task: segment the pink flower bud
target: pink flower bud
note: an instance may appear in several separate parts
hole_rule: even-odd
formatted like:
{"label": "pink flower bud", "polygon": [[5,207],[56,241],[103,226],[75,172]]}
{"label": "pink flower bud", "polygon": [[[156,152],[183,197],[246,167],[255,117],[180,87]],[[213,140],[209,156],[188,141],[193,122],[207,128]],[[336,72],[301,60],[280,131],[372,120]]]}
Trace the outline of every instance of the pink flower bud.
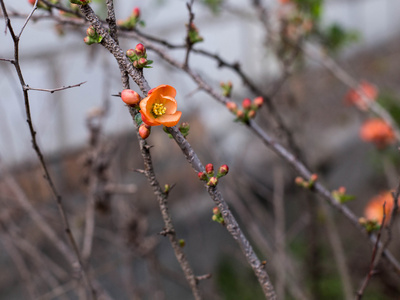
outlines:
{"label": "pink flower bud", "polygon": [[144,56],[146,53],[146,49],[144,45],[140,43],[136,45],[135,50],[136,55],[140,57]]}
{"label": "pink flower bud", "polygon": [[218,171],[218,175],[223,176],[225,176],[227,173],[228,175],[229,169],[228,165],[224,164],[225,165],[221,165]]}
{"label": "pink flower bud", "polygon": [[132,90],[128,89],[126,89],[121,92],[121,97],[123,101],[124,102],[128,105],[135,105],[139,103],[141,99],[140,100],[140,95],[136,92]]}
{"label": "pink flower bud", "polygon": [[236,115],[238,119],[242,119],[244,116],[244,112],[241,110],[237,110],[236,113]]}
{"label": "pink flower bud", "polygon": [[135,7],[132,12],[132,16],[133,16],[137,18],[141,17],[140,16],[140,9],[137,7]]}
{"label": "pink flower bud", "polygon": [[242,103],[242,105],[243,109],[244,109],[246,110],[251,108],[251,100],[249,98],[245,98]]}
{"label": "pink flower bud", "polygon": [[206,165],[205,168],[207,174],[212,175],[214,171],[213,164],[210,163]]}
{"label": "pink flower bud", "polygon": [[304,179],[301,177],[296,177],[295,179],[295,183],[298,185],[302,185],[304,183]]}
{"label": "pink flower bud", "polygon": [[229,101],[226,104],[226,106],[231,112],[236,113],[237,109],[237,104],[235,102]]}
{"label": "pink flower bud", "polygon": [[338,191],[339,193],[344,195],[345,193],[346,195],[346,188],[344,186],[340,186],[338,189]]}
{"label": "pink flower bud", "polygon": [[91,37],[87,36],[83,39],[86,44],[89,45],[93,44],[93,43],[90,38]]}
{"label": "pink flower bud", "polygon": [[253,104],[259,108],[262,106],[264,101],[262,97],[257,97],[253,100]]}
{"label": "pink flower bud", "polygon": [[198,174],[198,178],[203,181],[206,181],[207,180],[207,176],[205,172],[199,172]]}
{"label": "pink flower bud", "polygon": [[141,58],[137,61],[137,68],[142,68],[147,65],[147,59],[143,57]]}
{"label": "pink flower bud", "polygon": [[254,110],[250,110],[247,115],[249,119],[251,119],[255,117],[256,113],[256,111]]}
{"label": "pink flower bud", "polygon": [[310,177],[310,181],[314,182],[318,179],[318,175],[316,174],[312,174]]}
{"label": "pink flower bud", "polygon": [[133,58],[135,54],[135,50],[133,49],[128,49],[126,52],[126,56],[130,57],[128,58]]}
{"label": "pink flower bud", "polygon": [[213,214],[216,215],[220,214],[220,211],[218,207],[217,206],[213,208]]}
{"label": "pink flower bud", "polygon": [[142,124],[141,126],[140,124],[139,130],[139,134],[142,139],[144,139],[148,138],[151,132],[151,127],[146,124]]}
{"label": "pink flower bud", "polygon": [[218,183],[218,179],[215,177],[211,177],[208,182],[207,185],[211,187],[215,187]]}
{"label": "pink flower bud", "polygon": [[94,37],[96,34],[96,32],[93,26],[89,26],[91,27],[88,27],[86,32],[89,37]]}

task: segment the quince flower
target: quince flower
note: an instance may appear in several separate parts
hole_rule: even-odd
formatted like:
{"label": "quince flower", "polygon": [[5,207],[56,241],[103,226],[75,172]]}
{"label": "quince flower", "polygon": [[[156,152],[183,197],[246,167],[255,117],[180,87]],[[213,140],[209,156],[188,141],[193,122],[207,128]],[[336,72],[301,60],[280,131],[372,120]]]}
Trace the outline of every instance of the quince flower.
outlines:
{"label": "quince flower", "polygon": [[154,126],[163,125],[167,127],[173,127],[179,122],[182,112],[177,111],[177,103],[174,98],[176,95],[176,90],[172,86],[166,85],[161,85],[149,91],[148,96],[140,101],[140,112],[144,123],[150,126]]}
{"label": "quince flower", "polygon": [[374,143],[380,150],[391,144],[395,142],[395,135],[392,128],[383,120],[379,119],[370,119],[365,122],[362,126],[360,132],[361,139],[365,141]]}
{"label": "quince flower", "polygon": [[385,202],[385,212],[386,216],[385,223],[386,225],[390,220],[391,214],[393,209],[394,203],[393,197],[391,191],[385,191],[374,197],[370,200],[365,208],[364,214],[367,220],[374,221],[381,225],[383,218],[383,205]]}
{"label": "quince flower", "polygon": [[[369,102],[377,100],[376,99],[378,94],[378,90],[377,87],[366,81],[363,81],[358,85],[357,90],[350,90],[347,94],[345,98],[346,103],[349,105],[354,105],[358,107],[359,109],[364,111],[368,110]],[[364,95],[366,97],[365,99],[360,95]]]}

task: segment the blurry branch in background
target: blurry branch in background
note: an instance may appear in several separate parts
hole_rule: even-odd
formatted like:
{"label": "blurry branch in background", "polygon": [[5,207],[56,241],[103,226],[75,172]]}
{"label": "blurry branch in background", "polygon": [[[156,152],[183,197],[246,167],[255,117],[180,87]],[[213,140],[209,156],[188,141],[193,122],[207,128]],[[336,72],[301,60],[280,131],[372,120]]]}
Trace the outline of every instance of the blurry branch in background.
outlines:
{"label": "blurry branch in background", "polygon": [[[6,8],[3,0],[1,0],[0,3],[7,27],[9,31],[14,44],[14,60],[11,62],[14,66],[16,71],[22,88],[25,105],[25,110],[30,133],[32,140],[32,145],[37,155],[44,172],[44,176],[53,194],[59,210],[60,215],[64,224],[65,230],[73,249],[81,272],[85,282],[93,298],[96,298],[96,293],[97,293],[83,267],[79,249],[76,241],[72,234],[61,196],[58,192],[48,170],[45,160],[36,138],[36,132],[34,128],[31,113],[28,91],[25,89],[26,85],[19,62],[19,42],[24,29],[36,9],[36,7],[38,0],[35,3],[34,7],[24,23],[20,32],[18,35],[15,34],[14,29],[8,16]],[[65,246],[63,248],[64,254],[69,253]],[[76,262],[70,258],[70,263],[74,264]]]}
{"label": "blurry branch in background", "polygon": [[[14,264],[20,275],[26,289],[27,298],[31,299],[35,299],[38,294],[32,277],[33,273],[29,269],[25,262],[23,257],[11,238],[2,232],[0,233],[1,243],[6,251],[11,258]],[[0,222],[1,231],[6,231],[5,225]]]}
{"label": "blurry branch in background", "polygon": [[338,230],[337,226],[333,217],[332,213],[329,209],[328,205],[325,202],[321,204],[326,220],[326,232],[329,238],[330,244],[331,242],[332,251],[338,271],[339,272],[342,285],[343,293],[343,298],[347,300],[353,299],[353,289],[351,279],[348,268],[345,254]]}
{"label": "blurry branch in background", "polygon": [[323,66],[327,69],[339,80],[345,85],[352,89],[360,96],[362,101],[365,103],[367,108],[372,112],[384,120],[394,130],[397,141],[400,141],[400,130],[392,117],[380,104],[376,102],[372,99],[362,90],[358,89],[359,82],[351,76],[342,68],[330,57],[322,52],[318,50],[316,46],[309,43],[302,46],[300,46],[302,51],[311,59],[319,62]]}
{"label": "blurry branch in background", "polygon": [[285,241],[286,237],[285,230],[285,219],[284,196],[284,183],[283,172],[282,167],[274,167],[273,171],[274,185],[273,204],[274,208],[275,226],[275,234],[276,256],[280,266],[276,270],[277,274],[276,285],[277,294],[279,299],[285,299],[286,274],[284,266],[288,263],[286,262],[285,247]]}

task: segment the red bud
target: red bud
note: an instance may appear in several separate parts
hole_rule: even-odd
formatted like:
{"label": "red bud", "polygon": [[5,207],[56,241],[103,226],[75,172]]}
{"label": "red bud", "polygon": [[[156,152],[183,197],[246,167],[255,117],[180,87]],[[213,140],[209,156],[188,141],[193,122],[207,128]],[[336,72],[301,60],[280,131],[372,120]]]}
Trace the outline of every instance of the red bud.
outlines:
{"label": "red bud", "polygon": [[206,165],[205,168],[207,174],[211,175],[213,172],[214,171],[213,164],[210,163]]}
{"label": "red bud", "polygon": [[142,124],[141,126],[140,124],[139,130],[139,134],[142,139],[144,139],[148,138],[151,132],[151,127],[146,124]]}
{"label": "red bud", "polygon": [[246,110],[251,108],[251,100],[249,98],[245,98],[242,102],[242,106],[244,110],[245,109]]}
{"label": "red bud", "polygon": [[135,105],[139,103],[141,99],[140,100],[140,95],[136,92],[132,90],[128,89],[126,89],[121,92],[121,97],[123,101],[124,102],[128,105]]}

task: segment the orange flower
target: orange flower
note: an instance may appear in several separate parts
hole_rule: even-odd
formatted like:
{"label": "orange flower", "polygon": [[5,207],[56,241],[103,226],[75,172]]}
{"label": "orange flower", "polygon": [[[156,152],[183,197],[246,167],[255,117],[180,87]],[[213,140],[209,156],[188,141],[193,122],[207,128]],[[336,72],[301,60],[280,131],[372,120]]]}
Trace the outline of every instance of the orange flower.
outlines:
{"label": "orange flower", "polygon": [[[373,85],[366,81],[362,81],[357,88],[357,90],[350,90],[347,94],[345,98],[346,103],[350,105],[354,105],[356,106],[361,110],[367,111],[368,107],[368,100],[371,101],[375,100],[377,96],[378,92],[377,88]],[[364,95],[367,99],[364,98],[360,95]]]}
{"label": "orange flower", "polygon": [[179,121],[182,113],[179,111],[177,111],[177,104],[174,98],[176,94],[176,90],[172,86],[166,85],[161,85],[149,91],[148,96],[140,101],[140,112],[144,123],[150,126],[154,126],[163,125],[167,127],[171,127],[176,125]]}
{"label": "orange flower", "polygon": [[394,203],[393,197],[391,191],[386,191],[372,198],[368,203],[364,210],[364,214],[367,220],[371,221],[375,221],[379,224],[381,224],[383,219],[383,205],[385,202],[385,215],[386,213],[385,224],[386,224],[390,221],[391,213],[393,209]]}
{"label": "orange flower", "polygon": [[365,122],[362,126],[360,132],[361,139],[365,141],[374,143],[379,149],[384,148],[395,141],[395,136],[393,131],[391,127],[384,121],[380,119],[370,119]]}

